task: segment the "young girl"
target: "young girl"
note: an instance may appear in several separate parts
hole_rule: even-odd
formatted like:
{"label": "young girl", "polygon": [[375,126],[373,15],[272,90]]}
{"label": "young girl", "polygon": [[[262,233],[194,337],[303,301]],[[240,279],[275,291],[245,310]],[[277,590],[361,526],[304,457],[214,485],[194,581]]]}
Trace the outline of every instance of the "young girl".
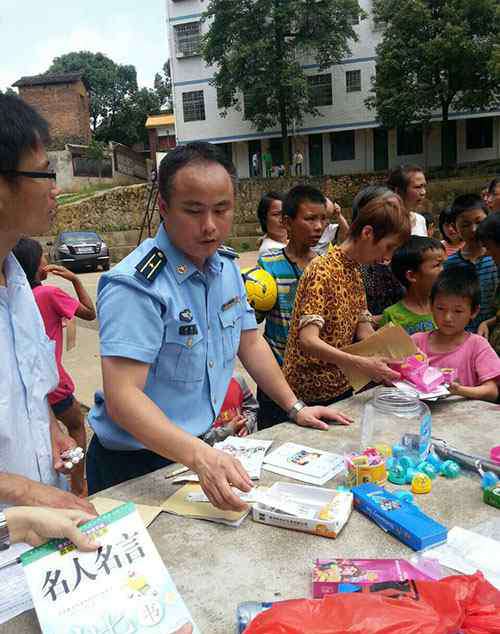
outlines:
{"label": "young girl", "polygon": [[500,379],[500,360],[486,339],[478,335],[465,331],[465,326],[479,313],[480,287],[477,275],[472,267],[449,267],[439,275],[431,291],[431,306],[437,329],[431,332],[415,333],[412,337],[419,349],[426,354],[431,365],[435,367],[456,369],[457,377],[448,390],[453,394],[477,400],[497,401],[498,396],[498,383]]}
{"label": "young girl", "polygon": [[440,231],[443,237],[442,243],[445,249],[446,256],[447,258],[463,248],[464,243],[456,229],[453,220],[452,211],[450,207],[449,207],[442,210],[439,216],[439,220],[438,222]]}
{"label": "young girl", "polygon": [[[76,316],[88,321],[94,320],[96,316],[94,305],[79,278],[72,272],[61,266],[48,265],[41,246],[36,240],[24,238],[18,242],[13,252],[25,272],[44,322],[47,336],[55,342],[55,353],[59,376],[59,386],[47,397],[54,414],[67,428],[70,435],[81,448],[86,449],[86,439],[83,416],[79,402],[74,397],[75,386],[71,378],[62,365],[63,333],[63,326],[66,320],[71,320]],[[81,496],[87,495],[84,479],[84,461],[82,461],[71,471],[71,486],[74,493]],[[58,287],[41,284],[47,278],[48,272],[63,278],[72,283],[78,299],[72,297]]]}

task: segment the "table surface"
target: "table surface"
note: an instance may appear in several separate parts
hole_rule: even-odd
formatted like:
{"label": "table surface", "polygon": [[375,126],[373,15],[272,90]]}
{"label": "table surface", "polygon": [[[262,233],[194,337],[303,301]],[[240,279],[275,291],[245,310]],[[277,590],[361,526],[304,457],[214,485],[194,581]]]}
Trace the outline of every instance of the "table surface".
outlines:
{"label": "table surface", "polygon": [[[256,523],[249,517],[236,529],[208,522],[178,517],[162,512],[149,528],[149,532],[200,630],[216,634],[234,633],[237,604],[244,601],[268,601],[311,596],[311,574],[315,558],[345,557],[350,558],[409,558],[413,551],[354,510],[350,519],[336,540]],[[433,435],[442,438],[462,451],[488,456],[491,446],[500,444],[500,406],[488,403],[453,398],[431,404]],[[465,476],[455,480],[440,478],[435,481],[431,494],[418,497],[417,503],[423,511],[449,528],[458,525],[469,529],[498,515],[498,510],[483,503],[478,476]],[[328,431],[304,429],[288,422],[258,433],[257,437],[274,440],[273,449],[288,440],[339,453],[359,442],[361,416],[364,403],[372,396],[371,392],[366,392],[334,406],[355,419],[351,427],[332,426]],[[164,476],[175,467],[168,467],[101,492],[106,497],[146,504],[159,505],[177,489]],[[25,634],[40,631],[35,614],[32,610],[1,626],[0,634]],[[285,478],[263,471],[260,483],[266,485]],[[325,486],[336,486],[334,481]]]}

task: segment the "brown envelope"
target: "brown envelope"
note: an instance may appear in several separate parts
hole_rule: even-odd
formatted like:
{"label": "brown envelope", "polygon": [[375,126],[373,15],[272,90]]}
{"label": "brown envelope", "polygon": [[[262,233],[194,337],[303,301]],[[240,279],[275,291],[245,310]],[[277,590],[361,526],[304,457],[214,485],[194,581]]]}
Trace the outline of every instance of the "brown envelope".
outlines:
{"label": "brown envelope", "polygon": [[[379,356],[399,360],[415,354],[418,350],[412,339],[402,327],[389,323],[369,337],[362,341],[349,345],[341,350],[358,356],[372,357],[370,356]],[[343,372],[349,381],[355,392],[369,384],[372,379],[358,370],[341,368]]]}

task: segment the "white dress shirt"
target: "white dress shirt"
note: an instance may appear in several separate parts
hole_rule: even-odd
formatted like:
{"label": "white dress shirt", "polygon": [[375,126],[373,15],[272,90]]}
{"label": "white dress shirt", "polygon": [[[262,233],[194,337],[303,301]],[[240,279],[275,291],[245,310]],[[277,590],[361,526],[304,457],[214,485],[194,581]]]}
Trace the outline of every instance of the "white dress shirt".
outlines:
{"label": "white dress shirt", "polygon": [[35,302],[32,291],[22,269],[12,253],[5,260],[4,272],[8,286],[0,286],[0,471],[24,476],[35,481],[67,489],[66,479],[53,469],[50,435],[50,423],[47,394],[58,385],[58,376],[54,353],[54,344],[46,335],[42,319]]}

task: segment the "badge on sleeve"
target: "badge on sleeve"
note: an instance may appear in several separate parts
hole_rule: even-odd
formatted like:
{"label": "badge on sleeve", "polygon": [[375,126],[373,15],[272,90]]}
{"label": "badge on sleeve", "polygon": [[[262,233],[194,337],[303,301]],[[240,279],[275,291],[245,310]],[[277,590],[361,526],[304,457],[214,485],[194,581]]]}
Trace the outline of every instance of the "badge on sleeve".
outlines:
{"label": "badge on sleeve", "polygon": [[186,308],[179,313],[179,319],[184,322],[188,322],[192,321],[193,317],[191,310],[188,308]]}
{"label": "badge on sleeve", "polygon": [[157,276],[165,265],[167,260],[165,254],[159,248],[155,247],[148,252],[148,253],[135,267],[136,271],[148,282],[152,282]]}

